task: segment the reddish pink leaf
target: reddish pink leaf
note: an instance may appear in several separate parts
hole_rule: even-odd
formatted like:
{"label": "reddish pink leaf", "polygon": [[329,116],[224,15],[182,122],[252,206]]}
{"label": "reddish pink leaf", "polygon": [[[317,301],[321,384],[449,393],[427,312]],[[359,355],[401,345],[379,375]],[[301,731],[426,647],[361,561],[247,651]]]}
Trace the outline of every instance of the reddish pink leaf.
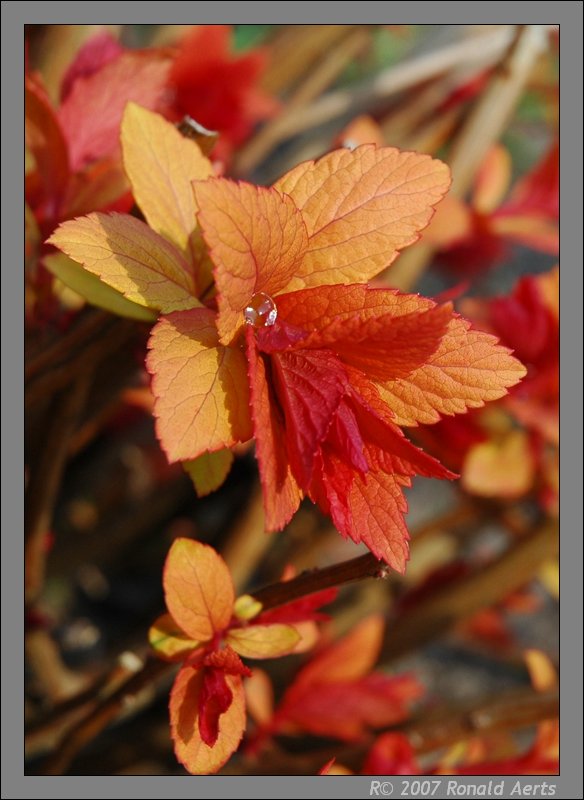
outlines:
{"label": "reddish pink leaf", "polygon": [[160,106],[164,99],[166,82],[170,65],[167,59],[129,52],[121,55],[98,71],[77,80],[58,112],[58,118],[67,138],[72,170],[77,171],[90,163],[118,152],[120,124],[125,105],[131,100],[147,108],[153,109]]}
{"label": "reddish pink leaf", "polygon": [[249,367],[250,398],[256,444],[256,453],[258,460],[263,491],[267,530],[279,530],[288,522],[298,507],[302,496],[301,491],[292,473],[288,456],[283,416],[274,398],[273,391],[268,380],[269,374],[269,362],[257,350],[253,331],[250,326],[246,330],[247,355]]}
{"label": "reddish pink leaf", "polygon": [[75,82],[80,78],[86,78],[93,74],[115,59],[124,51],[118,40],[107,30],[96,34],[85,42],[67,69],[61,81],[60,102],[64,102],[70,93]]}

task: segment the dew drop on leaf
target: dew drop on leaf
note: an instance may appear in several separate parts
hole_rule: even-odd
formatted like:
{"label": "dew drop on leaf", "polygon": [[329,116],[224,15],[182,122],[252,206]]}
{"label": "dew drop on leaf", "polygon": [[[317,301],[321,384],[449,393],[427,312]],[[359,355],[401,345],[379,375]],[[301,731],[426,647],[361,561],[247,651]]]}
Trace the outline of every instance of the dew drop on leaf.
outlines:
{"label": "dew drop on leaf", "polygon": [[272,326],[276,322],[277,316],[277,307],[275,301],[268,295],[262,292],[254,294],[243,312],[246,323],[251,325],[255,328],[259,328]]}

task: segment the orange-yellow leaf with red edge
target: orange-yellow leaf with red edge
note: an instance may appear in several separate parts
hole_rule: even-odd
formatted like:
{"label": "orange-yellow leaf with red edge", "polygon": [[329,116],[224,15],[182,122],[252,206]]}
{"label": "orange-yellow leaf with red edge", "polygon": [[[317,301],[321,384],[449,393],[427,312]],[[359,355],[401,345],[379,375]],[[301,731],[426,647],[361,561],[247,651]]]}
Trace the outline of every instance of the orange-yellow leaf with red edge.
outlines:
{"label": "orange-yellow leaf with red edge", "polygon": [[279,657],[291,653],[300,640],[300,634],[292,625],[280,624],[263,625],[259,624],[230,629],[226,636],[226,641],[236,652],[245,657],[258,659]]}
{"label": "orange-yellow leaf with red edge", "polygon": [[217,322],[221,341],[227,345],[233,340],[244,324],[243,311],[255,294],[261,292],[272,296],[284,290],[298,272],[308,241],[305,224],[293,201],[274,190],[223,179],[211,179],[193,183],[197,203],[200,209],[198,216],[204,238],[210,250],[215,269],[219,313]]}
{"label": "orange-yellow leaf with red edge", "polygon": [[[498,344],[496,337],[473,329],[466,320],[453,313],[444,333],[433,353],[422,363],[411,357],[412,371],[393,380],[380,380],[376,382],[381,396],[393,413],[397,425],[413,425],[437,422],[441,416],[463,413],[469,408],[479,407],[506,394],[507,388],[519,382],[526,372],[525,367],[512,356],[509,349]],[[393,290],[354,284],[349,286],[324,286],[302,292],[281,295],[277,301],[280,316],[289,323],[309,331],[323,331],[329,326],[354,325],[353,320],[366,320],[376,317],[396,317],[423,312],[436,307],[435,301],[410,294],[400,294]],[[404,356],[412,349],[407,339],[396,346],[404,348]]]}
{"label": "orange-yellow leaf with red edge", "polygon": [[62,250],[72,259],[82,264],[90,272],[134,302],[166,313],[195,307],[201,305],[195,296],[195,287],[192,272],[180,252],[168,241],[154,232],[143,222],[129,215],[114,213],[93,213],[87,216],[62,223],[47,242]]}
{"label": "orange-yellow leaf with red edge", "polygon": [[245,727],[245,699],[241,677],[237,675],[225,675],[225,681],[232,694],[232,701],[227,710],[219,716],[217,738],[212,747],[203,741],[199,729],[199,703],[203,680],[203,672],[186,665],[179,672],[175,680],[170,697],[170,708],[171,731],[176,757],[191,774],[211,774],[217,772],[237,749],[241,740]]}
{"label": "orange-yellow leaf with red edge", "polygon": [[183,461],[196,458],[206,451],[212,452],[249,439],[253,436],[249,411],[246,360],[241,350],[223,347],[218,340],[214,312],[202,308],[184,312],[176,312],[160,319],[150,337],[147,367],[153,376],[152,385],[155,401],[154,412],[157,419],[157,434],[170,461]]}
{"label": "orange-yellow leaf with red edge", "polygon": [[434,207],[446,193],[450,184],[450,172],[445,164],[428,156],[370,144],[365,144],[353,150],[342,149],[331,152],[317,161],[307,161],[294,168],[275,183],[274,188],[292,198],[305,220],[309,236],[309,245],[301,264],[287,288],[288,292],[309,286],[369,280],[392,263],[401,249],[416,241],[420,232],[430,221]]}
{"label": "orange-yellow leaf with red edge", "polygon": [[[203,246],[197,227],[196,216],[197,209],[191,181],[205,179],[213,174],[212,166],[195,142],[181,135],[174,125],[159,115],[130,102],[126,107],[122,120],[121,135],[124,168],[130,180],[134,197],[151,228],[174,244],[193,267],[197,276],[204,257]],[[207,286],[197,279],[198,288],[203,291]]]}
{"label": "orange-yellow leaf with red edge", "polygon": [[527,434],[521,430],[512,430],[500,440],[491,440],[474,445],[467,454],[462,467],[461,484],[469,492],[484,497],[494,497],[517,498],[527,493],[533,484],[536,466],[534,457]]}
{"label": "orange-yellow leaf with red edge", "polygon": [[209,641],[215,634],[225,629],[230,621],[235,597],[231,575],[223,559],[210,547],[192,539],[180,538],[174,541],[166,560],[163,577],[166,605],[173,619],[189,638],[202,642]]}
{"label": "orange-yellow leaf with red edge", "polygon": [[467,409],[481,407],[487,402],[501,397],[526,374],[526,368],[511,354],[511,350],[498,344],[497,337],[472,329],[469,322],[455,315],[449,324],[447,330],[438,347],[427,363],[414,370],[408,377],[377,383],[380,395],[394,413],[396,424],[407,426],[437,422],[441,415],[464,413]]}
{"label": "orange-yellow leaf with red edge", "polygon": [[152,648],[158,657],[171,661],[180,661],[184,659],[187,654],[198,646],[199,642],[186,636],[170,614],[164,614],[157,618],[150,628],[148,635],[149,643]]}

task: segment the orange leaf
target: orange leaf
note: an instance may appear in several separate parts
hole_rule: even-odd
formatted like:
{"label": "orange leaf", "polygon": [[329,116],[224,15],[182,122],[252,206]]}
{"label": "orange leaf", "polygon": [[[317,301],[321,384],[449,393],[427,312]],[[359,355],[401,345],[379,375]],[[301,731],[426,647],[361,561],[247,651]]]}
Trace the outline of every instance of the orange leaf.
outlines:
{"label": "orange leaf", "polygon": [[253,719],[261,726],[267,725],[270,721],[273,715],[274,705],[274,697],[272,684],[270,679],[264,671],[257,668],[253,668],[251,677],[245,683],[245,692],[248,710]]}
{"label": "orange leaf", "polygon": [[408,377],[376,384],[381,396],[394,413],[396,424],[407,426],[437,422],[441,415],[464,413],[467,409],[481,407],[487,402],[501,397],[526,374],[526,369],[511,353],[509,349],[498,344],[496,337],[473,329],[465,319],[455,316],[450,322],[446,333],[437,349],[427,362],[412,372]]}
{"label": "orange leaf", "polygon": [[381,646],[384,628],[384,621],[382,615],[376,614],[366,618],[352,629],[348,635],[330,645],[315,657],[301,670],[294,684],[350,682],[358,680],[369,673],[377,660]]}
{"label": "orange leaf", "polygon": [[198,671],[185,665],[179,672],[175,680],[170,697],[170,707],[171,733],[177,758],[191,774],[212,774],[220,769],[239,746],[245,727],[245,698],[240,676],[225,675],[225,681],[232,694],[232,701],[227,710],[220,715],[218,723],[218,735],[212,747],[203,742],[199,729],[199,703],[203,680],[203,671]]}
{"label": "orange leaf", "polygon": [[252,437],[247,382],[246,362],[242,352],[234,348],[226,348],[218,343],[214,312],[202,308],[184,312],[177,312],[161,319],[152,331],[146,366],[153,376],[152,387],[156,399],[154,411],[157,421],[157,433],[170,462],[194,459],[206,451],[216,451]]}
{"label": "orange leaf", "polygon": [[352,151],[341,149],[328,154],[317,161],[303,162],[274,183],[274,188],[292,198],[304,217],[310,238],[307,253],[286,290],[291,291],[308,286],[368,280],[392,263],[401,249],[417,240],[420,232],[431,219],[433,208],[445,194],[450,184],[449,170],[446,165],[425,155],[365,144]]}
{"label": "orange leaf", "polygon": [[131,100],[145,107],[153,108],[161,104],[165,94],[170,60],[129,52],[123,54],[93,74],[78,79],[58,112],[58,117],[68,141],[72,170],[77,171],[93,161],[115,154],[119,147],[119,128],[125,105]]}
{"label": "orange leaf", "polygon": [[507,149],[501,145],[494,145],[486,155],[476,176],[473,193],[472,204],[476,211],[482,214],[490,214],[500,205],[510,185],[512,168],[511,158]]}
{"label": "orange leaf", "polygon": [[149,228],[145,223],[128,215],[118,214],[93,213],[88,216],[62,223],[48,241],[126,297],[140,305],[166,312],[191,308],[200,304],[194,295],[194,281],[187,264],[176,248]]}
{"label": "orange leaf", "polygon": [[469,492],[484,497],[494,497],[517,498],[528,492],[533,483],[536,465],[527,434],[520,430],[513,430],[500,441],[487,441],[473,446],[468,453],[463,464],[461,480],[463,487]]}
{"label": "orange leaf", "polygon": [[166,605],[173,619],[188,636],[200,642],[205,642],[227,627],[231,618],[234,600],[234,589],[230,573],[222,558],[210,547],[194,540],[183,538],[174,540],[166,560],[163,577]]}
{"label": "orange leaf", "polygon": [[211,179],[194,183],[195,196],[200,209],[198,218],[214,264],[219,306],[218,327],[221,341],[227,345],[233,340],[244,324],[243,311],[254,295],[261,292],[272,296],[284,290],[293,279],[298,270],[307,245],[306,229],[301,216],[290,198],[284,197],[274,190],[223,179]]}
{"label": "orange leaf", "polygon": [[258,352],[251,327],[246,329],[251,405],[256,441],[256,454],[258,461],[263,492],[266,530],[280,530],[291,518],[299,506],[302,494],[297,482],[293,475],[287,454],[286,437],[282,415],[273,397],[273,391],[268,381],[266,359]]}
{"label": "orange leaf", "polygon": [[174,620],[170,614],[164,614],[159,617],[149,629],[148,637],[150,645],[159,657],[171,661],[182,661],[188,653],[197,648],[200,643],[187,637]]}
{"label": "orange leaf", "polygon": [[293,626],[282,624],[272,624],[270,625],[250,625],[243,627],[230,629],[226,637],[226,641],[236,652],[245,657],[258,659],[279,657],[291,653],[300,640],[300,635]]}
{"label": "orange leaf", "polygon": [[[196,227],[196,205],[191,181],[206,178],[213,174],[213,168],[196,143],[182,136],[174,126],[159,115],[130,102],[126,107],[122,121],[121,132],[124,166],[132,185],[133,195],[151,228],[174,244],[195,269],[201,264],[203,256],[203,245]],[[198,289],[206,289],[206,284],[198,280]]]}

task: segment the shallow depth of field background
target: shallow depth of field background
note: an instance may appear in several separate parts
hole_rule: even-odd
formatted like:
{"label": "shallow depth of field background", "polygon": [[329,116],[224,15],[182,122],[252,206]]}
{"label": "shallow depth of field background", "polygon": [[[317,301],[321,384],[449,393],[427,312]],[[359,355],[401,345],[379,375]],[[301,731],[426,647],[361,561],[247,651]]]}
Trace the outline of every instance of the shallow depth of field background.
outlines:
{"label": "shallow depth of field background", "polygon": [[[289,563],[299,571],[347,560],[366,550],[343,540],[310,502],[306,502],[283,533],[264,534],[257,470],[252,449],[242,447],[224,486],[201,500],[179,465],[168,466],[155,438],[152,418],[143,400],[146,383],[142,359],[147,328],[139,328],[101,369],[67,448],[66,466],[47,519],[46,546],[47,572],[42,592],[27,616],[26,720],[29,727],[27,770],[41,770],[74,718],[60,713],[66,699],[87,691],[89,697],[120,660],[145,656],[147,627],[163,608],[161,568],[170,544],[176,536],[192,536],[212,544],[228,562],[240,592],[277,581]],[[447,720],[507,700],[509,710],[532,691],[524,653],[535,648],[558,664],[558,606],[553,548],[519,567],[519,587],[493,602],[498,579],[496,569],[482,605],[471,592],[472,613],[456,587],[468,572],[479,574],[542,524],[553,524],[555,510],[541,504],[541,486],[535,481],[516,497],[465,492],[460,483],[417,479],[408,493],[412,556],[405,578],[393,574],[385,581],[364,581],[342,589],[330,612],[334,634],[342,634],[368,614],[382,610],[390,619],[379,669],[415,673],[427,691],[402,729],[422,738],[430,720]],[[451,146],[486,93],[509,46],[485,49],[483,62],[478,58],[485,36],[505,27],[381,26],[235,26],[231,45],[237,54],[262,46],[269,59],[259,83],[281,106],[233,151],[225,173],[265,185],[302,160],[315,157],[342,143],[342,132],[361,114],[369,115],[388,144],[430,152],[448,161]],[[66,770],[72,774],[185,774],[174,758],[169,734],[167,704],[169,683],[145,690],[111,726],[76,751]],[[496,138],[510,153],[513,181],[529,171],[555,141],[557,122],[557,39],[551,30],[547,46],[535,59],[502,136]],[[430,252],[410,290],[432,297],[456,286],[456,306],[470,299],[509,294],[521,275],[546,273],[557,263],[557,255],[514,243],[505,247],[493,262],[464,275],[464,261],[449,269],[448,252]],[[331,753],[352,769],[359,769],[359,759],[346,744],[300,736],[279,739],[276,754],[255,765],[235,756],[223,772],[317,772]],[[40,72],[55,98],[59,81],[78,48],[95,31],[82,26],[30,26],[27,31],[29,67]],[[56,412],[49,382],[46,395],[33,394],[27,410],[27,462],[36,464],[44,453],[48,476],[52,466],[45,428]],[[416,615],[413,636],[392,644],[392,615],[396,613],[403,632],[407,592],[432,613],[432,593],[453,592],[447,624],[425,624]],[[126,48],[173,46],[186,31],[179,27],[137,26],[109,27]],[[535,719],[504,724],[489,731],[493,754],[503,757],[533,741]],[[33,362],[68,334],[54,319],[27,331],[27,358]],[[280,692],[304,656],[292,656],[263,664]],[[470,43],[456,65],[432,68],[432,54]],[[421,78],[409,82],[401,67],[412,62],[422,66]],[[58,300],[72,313],[86,313],[65,290]],[[342,113],[327,113],[326,95],[332,92],[341,100]],[[421,763],[434,763],[431,746],[420,747]],[[400,91],[391,89],[392,73],[406,82]]]}

